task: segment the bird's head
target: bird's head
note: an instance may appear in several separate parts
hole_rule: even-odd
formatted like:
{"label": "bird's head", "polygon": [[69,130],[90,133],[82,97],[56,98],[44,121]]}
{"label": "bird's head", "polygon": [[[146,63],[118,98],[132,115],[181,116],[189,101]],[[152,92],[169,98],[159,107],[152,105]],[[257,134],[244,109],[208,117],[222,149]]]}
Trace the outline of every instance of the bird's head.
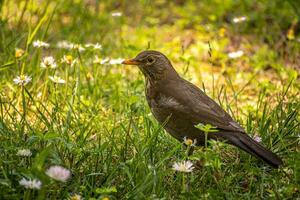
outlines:
{"label": "bird's head", "polygon": [[167,57],[161,53],[157,51],[149,50],[145,50],[147,51],[143,51],[136,56],[135,58],[126,60],[123,61],[122,64],[131,65],[137,65],[144,75],[145,77],[150,79],[151,80],[157,80],[173,76],[177,76],[177,74]]}

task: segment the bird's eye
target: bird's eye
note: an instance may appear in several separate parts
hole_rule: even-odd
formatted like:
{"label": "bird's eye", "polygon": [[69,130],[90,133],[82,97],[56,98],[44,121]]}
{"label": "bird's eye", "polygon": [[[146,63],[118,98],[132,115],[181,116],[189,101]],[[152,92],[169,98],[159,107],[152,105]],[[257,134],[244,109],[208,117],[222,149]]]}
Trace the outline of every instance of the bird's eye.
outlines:
{"label": "bird's eye", "polygon": [[148,63],[151,63],[155,60],[151,57],[148,57],[147,60]]}

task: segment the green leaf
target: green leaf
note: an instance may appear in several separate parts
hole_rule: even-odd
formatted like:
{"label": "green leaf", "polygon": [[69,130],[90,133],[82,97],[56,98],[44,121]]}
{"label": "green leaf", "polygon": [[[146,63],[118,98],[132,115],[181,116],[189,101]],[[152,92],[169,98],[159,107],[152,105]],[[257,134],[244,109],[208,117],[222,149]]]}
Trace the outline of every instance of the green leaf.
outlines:
{"label": "green leaf", "polygon": [[201,123],[198,124],[194,126],[196,127],[196,128],[206,133],[213,132],[218,132],[217,127],[210,125],[212,124],[207,124],[205,125]]}

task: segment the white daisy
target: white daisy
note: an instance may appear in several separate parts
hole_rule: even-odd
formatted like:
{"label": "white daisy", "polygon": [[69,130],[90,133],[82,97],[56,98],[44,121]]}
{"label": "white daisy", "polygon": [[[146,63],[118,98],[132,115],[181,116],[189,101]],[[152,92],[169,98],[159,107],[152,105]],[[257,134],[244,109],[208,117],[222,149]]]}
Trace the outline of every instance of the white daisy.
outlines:
{"label": "white daisy", "polygon": [[90,48],[94,46],[94,44],[90,43],[88,43],[84,45],[86,48]]}
{"label": "white daisy", "polygon": [[57,45],[56,43],[57,48],[71,50],[74,46],[74,44],[70,42],[64,40],[62,41],[57,42]]}
{"label": "white daisy", "polygon": [[77,61],[77,59],[75,59],[70,55],[64,55],[62,59],[61,58],[61,63],[65,63],[71,66],[73,66]]}
{"label": "white daisy", "polygon": [[55,59],[51,56],[46,56],[48,57],[44,57],[41,63],[41,67],[44,68],[49,68],[53,69],[57,67],[57,65]]}
{"label": "white daisy", "polygon": [[184,172],[192,172],[194,168],[193,165],[193,163],[192,162],[188,160],[188,161],[179,162],[175,162],[172,167],[172,169],[177,171]]}
{"label": "white daisy", "polygon": [[13,79],[14,83],[18,85],[23,86],[30,82],[32,80],[30,76],[24,75],[19,75],[21,76],[17,76],[17,77]]}
{"label": "white daisy", "polygon": [[190,139],[185,136],[183,139],[184,144],[188,146],[196,146],[197,142],[197,139],[191,140],[193,139]]}
{"label": "white daisy", "polygon": [[122,16],[122,12],[114,12],[110,15],[113,17],[121,17]]}
{"label": "white daisy", "polygon": [[94,44],[93,48],[96,50],[98,50],[102,49],[102,45],[98,43]]}
{"label": "white daisy", "polygon": [[49,79],[55,83],[62,84],[64,84],[66,81],[63,79],[57,76],[49,76]]}
{"label": "white daisy", "polygon": [[32,155],[32,151],[31,153],[30,149],[21,149],[20,151],[19,149],[16,155],[26,157],[30,157]]}
{"label": "white daisy", "polygon": [[39,48],[43,47],[47,48],[51,45],[50,44],[39,40],[37,40],[33,42],[33,46]]}
{"label": "white daisy", "polygon": [[46,172],[47,175],[52,178],[59,181],[64,182],[65,182],[70,178],[71,174],[70,170],[67,169],[61,166],[51,166]]}
{"label": "white daisy", "polygon": [[[75,194],[69,198],[71,199],[69,200],[81,200],[82,198],[80,195],[76,194]],[[103,200],[103,199],[102,198],[102,200]]]}
{"label": "white daisy", "polygon": [[247,20],[247,17],[245,16],[240,16],[242,17],[237,17],[233,18],[232,22],[233,20],[233,23],[240,23]]}
{"label": "white daisy", "polygon": [[80,44],[74,44],[73,48],[71,49],[79,50],[77,51],[81,52],[85,51],[85,48]]}
{"label": "white daisy", "polygon": [[118,59],[111,59],[109,60],[109,64],[113,65],[118,64],[123,64],[121,63],[125,60],[121,58],[116,58]]}
{"label": "white daisy", "polygon": [[19,182],[19,184],[23,186],[28,189],[40,189],[42,184],[40,180],[36,179],[31,180],[31,179],[28,180],[24,178],[22,178]]}
{"label": "white daisy", "polygon": [[94,50],[98,50],[102,49],[102,45],[98,43],[94,44],[92,43],[89,43],[85,44],[85,47],[88,48],[93,48]]}
{"label": "white daisy", "polygon": [[15,50],[15,57],[18,58],[22,57],[24,55],[25,51],[23,49],[17,48]]}
{"label": "white daisy", "polygon": [[101,64],[102,65],[108,63],[109,59],[109,58],[100,59],[97,55],[96,55],[93,61],[94,64]]}
{"label": "white daisy", "polygon": [[233,59],[238,58],[244,55],[244,52],[240,50],[237,51],[228,53],[228,57]]}

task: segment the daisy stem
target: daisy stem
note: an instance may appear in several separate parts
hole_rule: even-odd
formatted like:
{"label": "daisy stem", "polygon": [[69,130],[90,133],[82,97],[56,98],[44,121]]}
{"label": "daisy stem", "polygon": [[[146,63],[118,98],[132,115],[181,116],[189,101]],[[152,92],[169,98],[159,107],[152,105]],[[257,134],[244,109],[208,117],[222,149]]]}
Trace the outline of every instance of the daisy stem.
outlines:
{"label": "daisy stem", "polygon": [[55,92],[55,99],[57,105],[58,103],[57,94],[58,92],[57,87],[57,83],[54,83],[54,88],[55,90],[54,94]]}
{"label": "daisy stem", "polygon": [[182,193],[185,193],[187,191],[186,178],[186,174],[182,173]]}
{"label": "daisy stem", "polygon": [[207,149],[207,148],[208,144],[207,146],[208,140],[208,132],[204,132],[205,136],[205,149]]}
{"label": "daisy stem", "polygon": [[65,72],[65,78],[66,82],[65,87],[65,94],[69,93],[68,92],[68,83],[69,81],[68,70],[69,72],[68,67],[70,66],[67,66]]}
{"label": "daisy stem", "polygon": [[[80,85],[81,87],[80,82],[80,69],[82,65],[82,60],[81,55],[78,49],[77,48],[77,52],[79,60],[79,64],[76,66],[78,66],[77,69],[77,86],[76,90],[77,88],[76,94],[77,92],[78,103],[78,107],[80,107]],[[80,113],[78,113],[78,117],[80,118]]]}
{"label": "daisy stem", "polygon": [[43,90],[42,96],[42,100],[43,102],[46,94],[46,93],[48,82],[48,68],[46,68],[45,77],[45,84]]}
{"label": "daisy stem", "polygon": [[24,200],[30,200],[30,190],[26,190],[24,194]]}
{"label": "daisy stem", "polygon": [[191,146],[189,144],[186,149],[185,155],[185,159],[187,159],[189,156],[189,154],[191,150]]}
{"label": "daisy stem", "polygon": [[26,106],[25,91],[23,84],[21,88],[22,88],[22,105],[23,109],[22,124],[22,132],[24,132],[24,127],[26,119]]}

